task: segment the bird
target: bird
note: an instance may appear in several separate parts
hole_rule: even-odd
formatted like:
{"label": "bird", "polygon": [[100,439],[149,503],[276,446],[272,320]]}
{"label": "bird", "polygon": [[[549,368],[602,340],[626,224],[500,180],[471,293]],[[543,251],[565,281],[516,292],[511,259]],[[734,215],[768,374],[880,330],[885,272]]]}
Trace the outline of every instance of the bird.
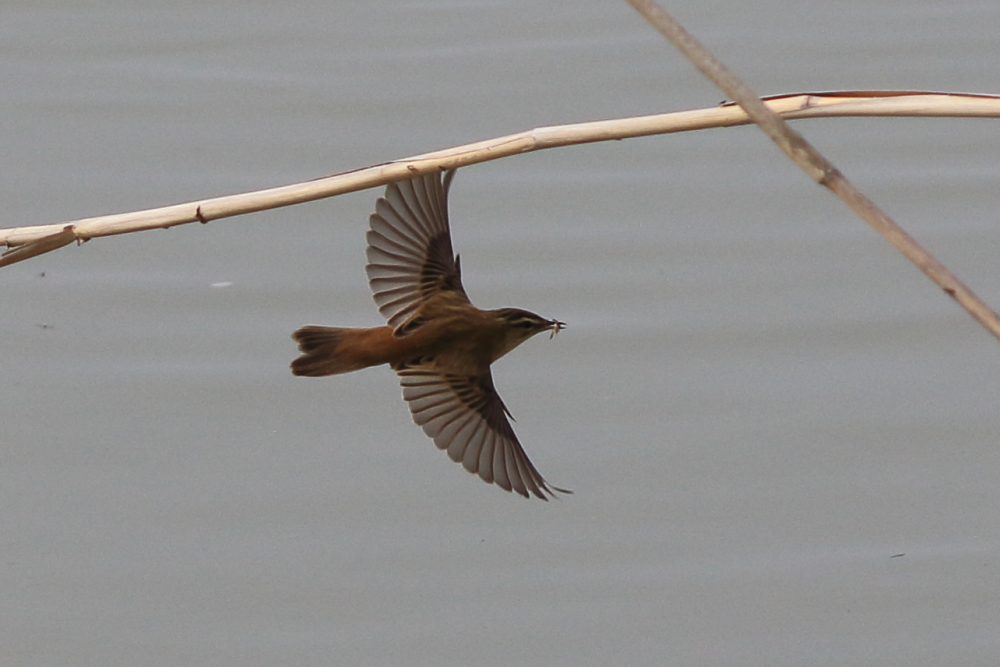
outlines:
{"label": "bird", "polygon": [[370,328],[348,328],[307,325],[292,334],[302,354],[290,364],[293,375],[314,377],[336,375],[387,363],[397,374],[414,422],[453,460],[485,481],[528,498],[548,499],[572,491],[549,484],[529,460],[510,423],[511,414],[494,387],[491,364],[536,334],[548,331],[552,339],[567,324],[516,308],[482,310],[472,305],[462,284],[460,258],[453,252],[446,196],[456,171],[437,171],[388,185],[369,220],[366,272],[373,297],[387,325]]}

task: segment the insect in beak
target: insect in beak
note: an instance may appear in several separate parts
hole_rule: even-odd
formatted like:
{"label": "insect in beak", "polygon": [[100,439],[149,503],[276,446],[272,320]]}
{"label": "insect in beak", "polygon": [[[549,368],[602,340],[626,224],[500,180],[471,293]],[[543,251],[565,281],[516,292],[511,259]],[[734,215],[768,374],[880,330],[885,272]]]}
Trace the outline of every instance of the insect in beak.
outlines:
{"label": "insect in beak", "polygon": [[566,323],[555,320],[551,320],[549,328],[551,332],[550,335],[550,339],[554,337],[556,334],[567,326]]}

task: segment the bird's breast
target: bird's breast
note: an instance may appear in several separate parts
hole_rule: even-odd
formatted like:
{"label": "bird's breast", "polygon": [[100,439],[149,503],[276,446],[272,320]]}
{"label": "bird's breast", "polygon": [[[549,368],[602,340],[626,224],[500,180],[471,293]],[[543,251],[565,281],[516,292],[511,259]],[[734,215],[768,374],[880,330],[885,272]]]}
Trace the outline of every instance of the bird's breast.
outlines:
{"label": "bird's breast", "polygon": [[481,311],[431,318],[411,333],[398,340],[409,359],[418,357],[432,359],[435,366],[444,371],[463,374],[479,373],[501,354],[505,338],[503,330]]}

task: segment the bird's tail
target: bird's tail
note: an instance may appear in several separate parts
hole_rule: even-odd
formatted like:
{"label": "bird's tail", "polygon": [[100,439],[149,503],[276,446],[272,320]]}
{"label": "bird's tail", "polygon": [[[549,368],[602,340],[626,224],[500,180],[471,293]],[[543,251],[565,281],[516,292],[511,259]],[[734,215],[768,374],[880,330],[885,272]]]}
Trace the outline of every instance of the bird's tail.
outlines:
{"label": "bird's tail", "polygon": [[304,353],[292,362],[291,369],[294,375],[315,377],[346,373],[386,362],[374,339],[383,327],[372,329],[344,328],[317,326],[306,326],[296,331],[291,337],[299,344],[300,351]]}

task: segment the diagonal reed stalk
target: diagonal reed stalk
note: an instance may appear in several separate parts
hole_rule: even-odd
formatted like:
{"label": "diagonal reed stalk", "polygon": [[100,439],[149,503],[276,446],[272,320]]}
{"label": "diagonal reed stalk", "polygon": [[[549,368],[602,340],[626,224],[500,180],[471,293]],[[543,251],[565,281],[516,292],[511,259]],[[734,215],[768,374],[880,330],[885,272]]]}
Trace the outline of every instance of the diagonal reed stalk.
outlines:
{"label": "diagonal reed stalk", "polygon": [[841,172],[777,114],[771,111],[760,98],[653,0],[626,0],[710,80],[745,110],[747,114],[789,158],[819,184],[828,188],[891,244],[912,262],[948,295],[954,299],[996,338],[1000,339],[1000,318],[993,310],[847,179]]}

